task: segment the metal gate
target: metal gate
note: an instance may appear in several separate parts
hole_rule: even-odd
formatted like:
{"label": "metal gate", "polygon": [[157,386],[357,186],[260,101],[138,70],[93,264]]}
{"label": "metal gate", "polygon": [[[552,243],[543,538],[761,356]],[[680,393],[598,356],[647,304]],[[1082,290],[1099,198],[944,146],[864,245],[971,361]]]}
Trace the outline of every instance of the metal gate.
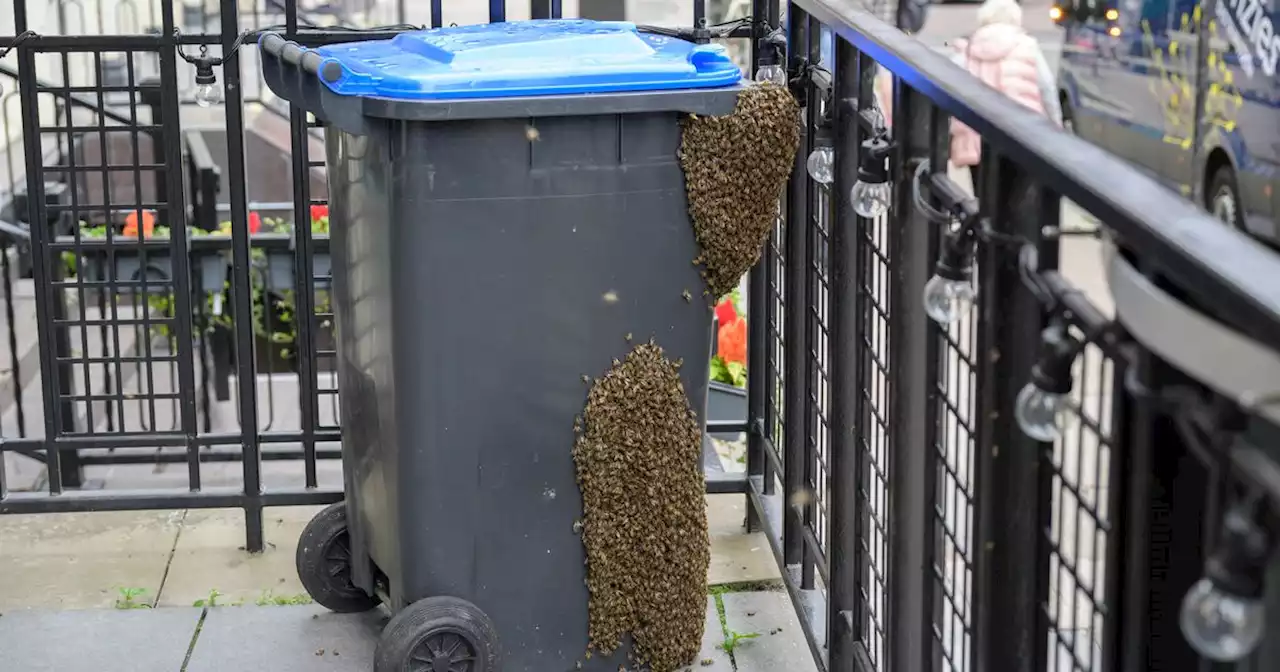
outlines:
{"label": "metal gate", "polygon": [[[1280,370],[1280,262],[1271,250],[1224,226],[1096,147],[1063,134],[963,73],[944,56],[847,0],[755,0],[751,16],[710,28],[767,78],[783,77],[804,105],[804,143],[772,239],[749,278],[747,419],[711,422],[708,432],[748,437],[745,472],[708,475],[708,491],[746,494],[751,528],[766,532],[821,670],[1202,670],[1208,666],[1179,630],[1181,600],[1212,558],[1257,582],[1270,562],[1272,579],[1262,598],[1280,612],[1274,552],[1280,469],[1273,449]],[[307,114],[271,98],[259,79],[254,34],[270,26],[307,45],[384,36],[412,25],[562,16],[561,0],[534,0],[529,7],[354,2],[309,12],[296,0],[206,3],[62,0],[38,17],[30,0],[17,0],[0,67],[6,160],[0,216],[7,379],[0,379],[0,513],[231,507],[245,510],[248,551],[261,550],[263,507],[334,502],[341,497],[339,402],[332,342],[322,136]],[[983,141],[980,181],[968,188],[963,170],[947,169],[952,120],[977,130]],[[1266,640],[1235,670],[1275,669],[1280,645]],[[708,28],[704,2],[697,1],[693,26]],[[1242,544],[1239,528],[1268,543]]]}

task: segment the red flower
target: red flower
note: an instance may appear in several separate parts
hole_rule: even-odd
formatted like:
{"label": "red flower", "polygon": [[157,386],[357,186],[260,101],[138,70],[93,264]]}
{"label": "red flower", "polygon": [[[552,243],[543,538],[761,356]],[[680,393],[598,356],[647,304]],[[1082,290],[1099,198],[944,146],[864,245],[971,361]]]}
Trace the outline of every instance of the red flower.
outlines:
{"label": "red flower", "polygon": [[261,228],[261,219],[258,213],[254,212],[250,212],[248,218],[248,226],[250,234],[255,234],[259,232]]}
{"label": "red flower", "polygon": [[326,205],[312,205],[310,208],[310,217],[313,223],[323,218],[327,218],[329,215],[329,207]]}
{"label": "red flower", "polygon": [[726,297],[716,306],[715,313],[718,323],[722,327],[731,323],[738,317],[735,306],[732,301],[731,297]]}
{"label": "red flower", "polygon": [[719,326],[717,349],[717,354],[727,363],[737,362],[745,366],[747,357],[747,323],[742,317],[736,317],[730,322]]}
{"label": "red flower", "polygon": [[[142,237],[146,238],[152,236],[155,223],[155,218],[152,212],[148,210],[138,211],[131,211],[126,217],[122,235],[138,237],[139,233],[139,218],[142,222]],[[141,217],[138,216],[140,211]]]}

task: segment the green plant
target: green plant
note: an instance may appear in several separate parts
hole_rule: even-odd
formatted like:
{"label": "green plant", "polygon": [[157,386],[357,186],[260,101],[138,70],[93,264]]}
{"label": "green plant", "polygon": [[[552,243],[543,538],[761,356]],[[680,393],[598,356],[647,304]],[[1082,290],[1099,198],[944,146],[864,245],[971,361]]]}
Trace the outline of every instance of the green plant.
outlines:
{"label": "green plant", "polygon": [[[250,264],[251,322],[254,333],[279,349],[276,354],[285,360],[291,358],[296,348],[297,330],[294,291],[288,290],[278,293],[268,291],[264,285],[268,269],[267,255],[263,249],[250,248]],[[233,316],[223,308],[231,303],[232,284],[226,280],[220,289],[206,288],[201,322],[193,326],[205,331],[220,327],[233,328]],[[146,311],[159,319],[173,318],[176,306],[172,291],[165,292],[151,289],[146,294]],[[271,217],[259,218],[251,212],[251,231],[258,233],[286,233],[291,226],[285,219]],[[311,227],[313,234],[327,235],[330,231],[327,206],[312,206]],[[87,260],[77,260],[75,253],[68,251],[61,254],[66,278],[76,277]],[[224,221],[213,232],[188,226],[188,237],[231,236],[231,221]],[[91,226],[82,221],[79,229],[81,240],[106,239],[107,225]],[[321,290],[314,293],[314,313],[331,313],[329,292]],[[176,335],[167,324],[151,324],[151,335],[169,339],[171,346],[176,347]],[[166,240],[171,236],[170,227],[156,226],[147,238]],[[128,251],[131,236],[119,242],[119,251]],[[328,327],[327,321],[320,326]]]}
{"label": "green plant", "polygon": [[725,638],[723,642],[720,646],[723,650],[732,655],[739,643],[745,640],[753,639],[759,637],[760,633],[740,633],[727,628],[725,631]]}
{"label": "green plant", "polygon": [[150,609],[151,605],[145,602],[138,601],[148,590],[144,588],[132,587],[118,587],[117,589],[119,594],[114,605],[116,609]]}
{"label": "green plant", "polygon": [[217,604],[217,600],[222,594],[216,589],[211,589],[207,597],[206,598],[198,599],[193,602],[193,607],[211,607],[209,608],[220,606]]}

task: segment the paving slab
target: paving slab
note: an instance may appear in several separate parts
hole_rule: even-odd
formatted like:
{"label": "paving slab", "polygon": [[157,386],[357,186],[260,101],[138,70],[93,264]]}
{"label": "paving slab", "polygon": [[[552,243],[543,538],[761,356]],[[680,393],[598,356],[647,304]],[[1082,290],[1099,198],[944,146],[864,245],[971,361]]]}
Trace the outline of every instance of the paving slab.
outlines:
{"label": "paving slab", "polygon": [[159,593],[171,552],[178,536],[183,512],[152,511],[148,512],[107,512],[0,516],[0,563],[4,576],[0,589],[0,612],[23,608],[80,609],[114,606],[123,589],[138,590],[138,601],[150,601]]}
{"label": "paving slab", "polygon": [[264,513],[264,533],[267,544],[263,553],[254,554],[243,551],[245,540],[244,514],[239,510],[206,510],[189,512],[184,520],[159,604],[163,606],[191,606],[197,600],[206,599],[212,590],[218,591],[218,601],[223,604],[253,603],[265,597],[291,598],[305,595],[295,569],[295,550],[301,530],[320,507],[273,507]]}
{"label": "paving slab", "polygon": [[25,672],[180,672],[202,611],[193,607],[169,609],[120,609],[69,611],[9,611],[0,616],[0,645],[4,669]]}
{"label": "paving slab", "polygon": [[767,540],[763,533],[746,534],[745,529],[746,499],[742,494],[707,495],[707,510],[711,549],[711,558],[708,580],[711,585],[718,585],[777,580],[781,576]]}
{"label": "paving slab", "polygon": [[385,611],[377,610],[362,614],[334,614],[316,605],[300,606],[273,606],[215,607],[209,609],[187,666],[186,672],[225,672],[235,670],[269,670],[273,672],[365,672],[371,669],[378,636],[387,618]]}
{"label": "paving slab", "polygon": [[730,631],[742,634],[758,633],[757,637],[739,641],[734,648],[733,657],[738,672],[806,672],[817,669],[788,595],[782,591],[724,593],[721,597],[724,606],[726,626]]}
{"label": "paving slab", "polygon": [[[386,611],[378,610],[364,614],[333,614],[316,605],[301,606],[267,606],[217,607],[209,608],[185,672],[221,672],[227,670],[245,670],[268,669],[275,672],[367,672],[371,666],[379,635],[388,618]],[[691,671],[730,672],[734,669],[730,657],[720,646],[723,641],[723,632],[714,599],[709,597],[702,649],[694,666],[685,669]]]}
{"label": "paving slab", "polygon": [[730,657],[723,647],[725,633],[722,626],[714,597],[709,595],[706,621],[701,651],[696,665],[692,669],[704,670],[708,672],[732,672],[734,668]]}

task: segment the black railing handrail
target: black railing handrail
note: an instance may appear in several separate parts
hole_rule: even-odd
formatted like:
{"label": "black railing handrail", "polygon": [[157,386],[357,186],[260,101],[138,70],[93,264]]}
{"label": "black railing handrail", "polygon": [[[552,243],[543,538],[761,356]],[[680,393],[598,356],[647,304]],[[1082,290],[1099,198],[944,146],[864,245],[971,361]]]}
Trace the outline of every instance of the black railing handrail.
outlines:
{"label": "black railing handrail", "polygon": [[1124,244],[1142,250],[1144,260],[1152,262],[1192,298],[1213,308],[1234,326],[1271,344],[1280,342],[1280,255],[1225,225],[1100,147],[1057,130],[1049,121],[990,88],[930,46],[865,11],[856,0],[795,0],[795,4],[949,113],[978,132],[995,149],[1035,174],[1038,180],[1097,216]]}

